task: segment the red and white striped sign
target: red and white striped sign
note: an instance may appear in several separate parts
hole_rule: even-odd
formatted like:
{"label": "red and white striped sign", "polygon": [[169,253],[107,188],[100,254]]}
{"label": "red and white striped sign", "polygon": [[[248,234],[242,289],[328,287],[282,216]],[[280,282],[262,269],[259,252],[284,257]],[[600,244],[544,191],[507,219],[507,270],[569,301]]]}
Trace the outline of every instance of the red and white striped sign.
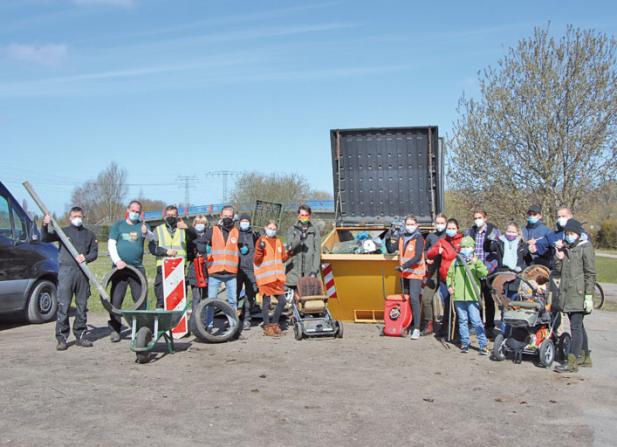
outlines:
{"label": "red and white striped sign", "polygon": [[[182,310],[187,305],[185,278],[184,259],[181,257],[176,257],[172,258],[164,258],[162,272],[163,278],[164,310]],[[188,321],[186,311],[176,327],[172,329],[173,338],[180,338],[184,336],[188,333]]]}
{"label": "red and white striped sign", "polygon": [[326,291],[327,296],[332,299],[336,299],[337,296],[332,268],[330,264],[324,263],[322,266],[322,273],[324,280]]}

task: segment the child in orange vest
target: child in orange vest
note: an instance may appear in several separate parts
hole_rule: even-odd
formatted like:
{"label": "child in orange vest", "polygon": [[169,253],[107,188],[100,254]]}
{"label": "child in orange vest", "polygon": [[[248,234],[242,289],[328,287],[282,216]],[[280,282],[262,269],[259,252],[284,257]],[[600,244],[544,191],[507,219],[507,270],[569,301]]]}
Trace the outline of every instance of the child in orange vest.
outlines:
{"label": "child in orange vest", "polygon": [[[255,245],[254,264],[254,268],[255,276],[259,291],[262,296],[262,303],[263,325],[264,334],[268,336],[278,336],[282,333],[279,323],[280,317],[285,305],[285,284],[286,280],[285,269],[285,263],[288,259],[289,255],[281,240],[276,237],[278,226],[275,220],[271,220],[265,227],[265,236],[261,235]],[[277,298],[277,305],[271,321],[269,313],[271,300],[273,296]]]}

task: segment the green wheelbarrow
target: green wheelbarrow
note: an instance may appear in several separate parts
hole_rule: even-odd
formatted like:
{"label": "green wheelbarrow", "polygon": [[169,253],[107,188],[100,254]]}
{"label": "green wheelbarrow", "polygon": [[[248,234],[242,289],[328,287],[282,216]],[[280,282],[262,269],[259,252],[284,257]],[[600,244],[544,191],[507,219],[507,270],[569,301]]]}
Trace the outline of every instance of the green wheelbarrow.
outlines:
{"label": "green wheelbarrow", "polygon": [[136,361],[141,364],[149,362],[151,357],[151,352],[156,346],[158,341],[162,336],[165,340],[168,353],[172,354],[175,352],[173,336],[171,331],[177,325],[184,314],[185,310],[179,310],[169,311],[161,309],[154,310],[121,310],[120,313],[131,329],[131,333],[130,350],[136,353]]}

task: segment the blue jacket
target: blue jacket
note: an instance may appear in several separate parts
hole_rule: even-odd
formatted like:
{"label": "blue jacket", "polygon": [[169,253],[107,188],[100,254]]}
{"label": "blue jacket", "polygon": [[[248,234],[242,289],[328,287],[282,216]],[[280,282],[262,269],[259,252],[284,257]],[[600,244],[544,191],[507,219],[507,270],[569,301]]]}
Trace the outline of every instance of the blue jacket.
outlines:
{"label": "blue jacket", "polygon": [[551,231],[543,222],[539,221],[538,223],[534,224],[529,223],[524,227],[522,228],[522,232],[524,241],[527,241],[533,239],[537,240],[542,238]]}
{"label": "blue jacket", "polygon": [[[552,249],[553,249],[556,242],[565,238],[564,231],[560,229],[553,231],[548,233],[542,238],[536,241],[537,254],[541,256],[548,252],[552,253]],[[589,239],[587,234],[583,232],[581,236],[581,241],[587,240]]]}

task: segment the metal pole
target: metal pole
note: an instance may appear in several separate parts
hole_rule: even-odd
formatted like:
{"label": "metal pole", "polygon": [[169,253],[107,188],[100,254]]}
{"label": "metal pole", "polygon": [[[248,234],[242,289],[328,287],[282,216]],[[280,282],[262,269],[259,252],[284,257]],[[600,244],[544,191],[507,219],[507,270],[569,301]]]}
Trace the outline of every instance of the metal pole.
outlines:
{"label": "metal pole", "polygon": [[[25,181],[23,185],[26,190],[43,213],[50,216],[52,225],[61,242],[73,257],[76,258],[79,254],[58,223],[54,218],[33,188],[29,182]],[[99,282],[96,277],[85,263],[77,263],[83,272],[96,287],[100,297],[103,307],[110,313],[120,315],[120,312],[111,304],[109,295],[103,286]]]}

